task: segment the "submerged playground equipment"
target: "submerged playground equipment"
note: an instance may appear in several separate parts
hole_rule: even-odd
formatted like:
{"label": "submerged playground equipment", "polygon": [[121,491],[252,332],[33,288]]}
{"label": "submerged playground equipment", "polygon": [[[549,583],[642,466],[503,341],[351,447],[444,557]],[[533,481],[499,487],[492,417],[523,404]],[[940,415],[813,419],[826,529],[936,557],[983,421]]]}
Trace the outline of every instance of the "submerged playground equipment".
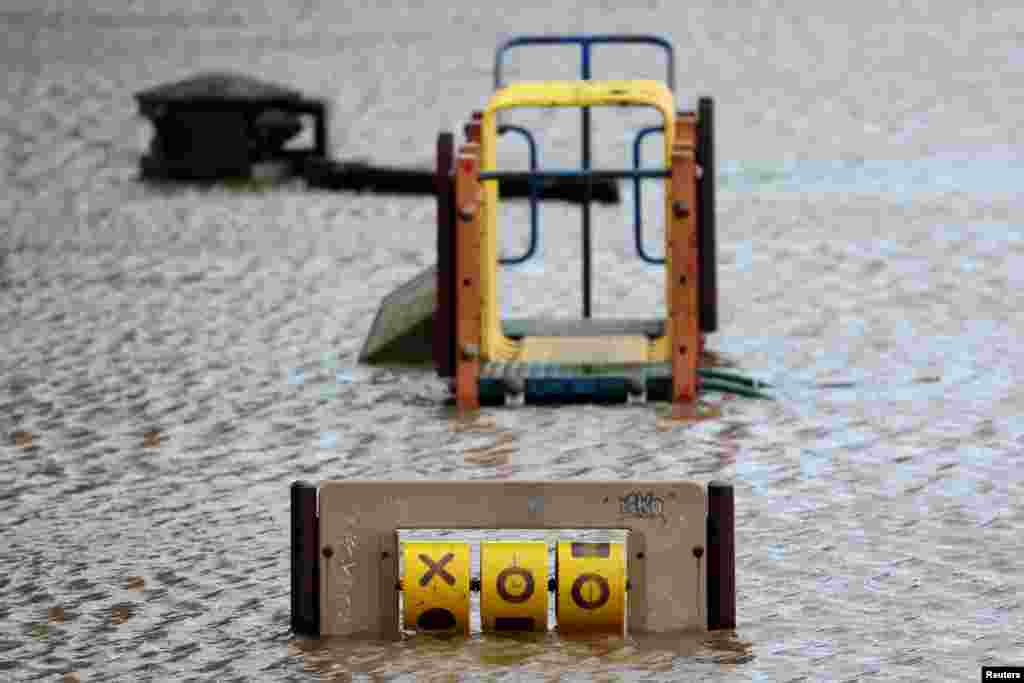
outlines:
{"label": "submerged playground equipment", "polygon": [[[487,106],[467,127],[467,140],[455,154],[453,136],[442,132],[438,142],[438,265],[386,300],[373,329],[394,328],[393,310],[415,310],[423,315],[413,335],[431,342],[440,375],[454,378],[458,405],[470,408],[517,393],[532,401],[624,400],[631,391],[692,403],[696,395],[702,334],[716,328],[713,268],[713,207],[710,100],[701,100],[698,113],[675,113],[671,92],[672,50],[664,40],[642,36],[519,37],[499,48],[495,73],[497,90]],[[291,489],[291,604],[293,632],[300,635],[393,638],[408,630],[463,634],[471,632],[471,593],[478,592],[481,631],[546,631],[550,623],[550,595],[558,632],[669,632],[736,628],[733,486],[727,483],[678,481],[356,481],[295,482]],[[584,308],[582,321],[502,321],[496,309],[496,222],[499,185],[514,179],[534,185],[549,178],[573,178],[584,182]],[[591,182],[598,178],[665,179],[669,206],[665,265],[670,317],[663,321],[601,321],[590,319],[589,200]],[[584,151],[582,169],[568,171],[532,170],[518,173],[495,172],[495,139],[502,131],[496,113],[519,106],[571,106],[583,109]],[[662,113],[664,125],[640,133],[664,135],[665,167],[607,171],[590,168],[589,107],[606,105],[650,106]],[[503,84],[501,62],[508,48],[536,44],[580,44],[583,55],[583,81]],[[602,43],[649,43],[666,49],[670,84],[647,81],[589,82],[590,47]],[[479,571],[474,571],[474,545],[455,536],[409,540],[408,531],[486,532],[477,545]],[[529,251],[519,260],[530,258],[538,240],[535,210]],[[616,539],[595,542],[587,532],[616,533]],[[653,262],[642,250],[637,220],[637,252]],[[533,150],[532,134],[519,128]]]}
{"label": "submerged playground equipment", "polygon": [[[527,403],[624,402],[631,397],[693,405],[700,387],[760,397],[755,381],[700,365],[706,334],[718,330],[715,243],[715,172],[712,99],[702,96],[695,111],[675,111],[673,49],[664,39],[651,36],[598,35],[519,37],[498,48],[495,64],[495,90],[484,110],[476,112],[465,128],[466,140],[456,151],[453,134],[442,131],[437,140],[437,264],[385,298],[359,359],[363,362],[388,362],[419,346],[433,349],[432,359],[441,377],[453,378],[457,405],[464,409],[522,401]],[[578,320],[501,320],[497,298],[497,266],[523,263],[534,256],[539,236],[537,198],[531,195],[529,246],[520,257],[497,258],[498,204],[508,182],[536,186],[556,180],[582,181],[582,318]],[[634,232],[637,255],[646,262],[665,266],[666,319],[594,319],[591,315],[591,190],[595,182],[628,180],[634,183]],[[499,123],[502,112],[525,107],[570,107],[582,110],[581,167],[573,169],[539,168],[536,139],[527,128]],[[592,107],[647,107],[660,113],[662,123],[637,132],[631,169],[598,169],[592,167],[591,112]],[[582,80],[504,83],[502,63],[511,48],[554,44],[579,44],[582,55]],[[591,81],[591,49],[604,44],[639,44],[661,48],[667,62],[667,81],[637,80]],[[641,189],[644,180],[662,180],[666,191],[665,258],[651,257],[643,247]],[[529,144],[529,171],[497,171],[497,137],[514,132]],[[645,137],[658,134],[663,138],[663,162],[657,166],[642,166],[639,150]]]}
{"label": "submerged playground equipment", "polygon": [[[674,95],[675,65],[672,47],[666,40],[650,36],[518,37],[499,48],[495,68],[495,93],[466,126],[466,140],[455,152],[453,135],[441,132],[437,144],[437,227],[436,310],[433,329],[434,360],[441,377],[453,377],[458,407],[472,410],[482,404],[502,404],[509,397],[529,403],[590,401],[622,402],[633,396],[693,405],[699,387],[754,394],[750,381],[699,367],[706,334],[718,330],[715,234],[714,104],[710,97],[699,98],[696,112],[677,112]],[[581,179],[588,188],[598,179],[630,180],[634,183],[636,251],[646,262],[665,265],[665,297],[669,315],[664,319],[595,319],[591,317],[591,210],[589,189],[585,189],[583,207],[583,317],[577,321],[542,319],[503,321],[498,314],[497,265],[523,262],[533,255],[539,238],[536,205],[531,213],[529,248],[520,258],[497,259],[498,207],[502,183],[513,181],[541,182],[555,178]],[[538,169],[535,139],[527,129],[498,124],[501,113],[520,108],[576,108],[582,110],[582,162],[578,169]],[[638,131],[633,147],[632,169],[597,169],[592,166],[591,109],[597,106],[639,106],[657,111],[663,124]],[[503,57],[513,47],[576,43],[582,48],[582,81],[503,82]],[[663,49],[668,63],[666,81],[591,81],[591,48],[605,44],[641,44]],[[663,179],[666,199],[665,258],[657,259],[644,252],[642,234],[641,180]],[[497,171],[497,135],[518,132],[530,145],[529,171]],[[641,166],[640,145],[652,133],[663,136],[663,163],[652,167]]]}

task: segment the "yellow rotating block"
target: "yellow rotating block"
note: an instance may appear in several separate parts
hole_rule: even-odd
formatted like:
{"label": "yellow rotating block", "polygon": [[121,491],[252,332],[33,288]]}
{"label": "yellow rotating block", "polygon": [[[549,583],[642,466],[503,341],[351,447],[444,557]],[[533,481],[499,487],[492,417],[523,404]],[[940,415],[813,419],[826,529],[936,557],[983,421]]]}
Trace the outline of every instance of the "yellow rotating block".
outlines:
{"label": "yellow rotating block", "polygon": [[558,582],[557,604],[556,609],[559,632],[600,631],[624,631],[625,617],[626,566],[623,543],[584,543],[559,541],[557,551],[556,571]]}
{"label": "yellow rotating block", "polygon": [[469,633],[470,592],[470,545],[466,543],[404,543],[404,577],[402,581],[404,610],[403,615],[405,627],[423,630]]}
{"label": "yellow rotating block", "polygon": [[548,546],[546,542],[482,542],[481,548],[481,624],[484,631],[514,630],[519,631],[546,631],[548,606]]}

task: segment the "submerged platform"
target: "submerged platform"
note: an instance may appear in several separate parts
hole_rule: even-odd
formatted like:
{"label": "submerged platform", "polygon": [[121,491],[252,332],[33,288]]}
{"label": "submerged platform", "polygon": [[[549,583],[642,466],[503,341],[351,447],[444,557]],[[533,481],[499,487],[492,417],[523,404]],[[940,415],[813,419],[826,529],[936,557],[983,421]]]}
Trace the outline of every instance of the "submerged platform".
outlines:
{"label": "submerged platform", "polygon": [[[437,293],[437,266],[430,266],[389,293],[382,301],[359,356],[359,362],[373,364],[409,364],[416,365],[434,362],[433,348]],[[532,352],[523,360],[549,360],[556,357],[565,360],[566,356],[555,347],[565,346],[565,342],[551,341],[542,343],[532,338],[602,338],[592,345],[606,352],[624,353],[621,343],[606,341],[623,337],[653,339],[664,334],[664,319],[544,319],[508,319],[502,321],[502,329],[510,339],[530,338]],[[617,362],[643,362],[644,358],[634,355]],[[572,342],[578,349],[582,342]]]}
{"label": "submerged platform", "polygon": [[[664,334],[665,319],[540,319],[502,319],[500,328],[507,337],[520,343],[520,352],[512,362],[482,362],[478,382],[480,403],[489,406],[504,405],[509,397],[530,404],[627,403],[631,398],[651,402],[671,402],[672,380],[670,363],[649,359],[650,342]],[[436,265],[430,267],[385,296],[358,358],[361,363],[395,365],[426,366],[437,363],[434,345],[437,309]],[[719,391],[755,398],[771,398],[762,392],[768,385],[712,366],[714,359],[703,355],[697,371],[700,391]]]}
{"label": "submerged platform", "polygon": [[583,403],[607,404],[626,403],[631,396],[649,401],[671,401],[672,377],[670,363],[630,364],[596,364],[588,363],[572,364],[545,362],[490,362],[482,365],[479,382],[480,404],[489,406],[504,405],[508,396],[521,397],[526,404],[541,405]]}

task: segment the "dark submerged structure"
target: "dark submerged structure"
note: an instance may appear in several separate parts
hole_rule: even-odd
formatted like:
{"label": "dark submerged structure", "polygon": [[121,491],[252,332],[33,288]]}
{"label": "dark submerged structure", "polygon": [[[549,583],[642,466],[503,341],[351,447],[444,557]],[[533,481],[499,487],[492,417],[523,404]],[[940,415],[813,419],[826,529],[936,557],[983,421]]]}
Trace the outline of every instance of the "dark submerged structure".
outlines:
{"label": "dark submerged structure", "polygon": [[[310,160],[325,158],[328,150],[327,105],[323,100],[308,98],[295,90],[232,72],[211,72],[139,92],[135,96],[141,115],[151,121],[155,132],[149,152],[142,157],[140,170],[143,178],[152,179],[214,181],[227,178],[251,177],[255,165],[268,162],[284,164],[286,174],[301,173]],[[285,149],[286,145],[304,129],[302,117],[313,117],[314,145],[309,149]]]}

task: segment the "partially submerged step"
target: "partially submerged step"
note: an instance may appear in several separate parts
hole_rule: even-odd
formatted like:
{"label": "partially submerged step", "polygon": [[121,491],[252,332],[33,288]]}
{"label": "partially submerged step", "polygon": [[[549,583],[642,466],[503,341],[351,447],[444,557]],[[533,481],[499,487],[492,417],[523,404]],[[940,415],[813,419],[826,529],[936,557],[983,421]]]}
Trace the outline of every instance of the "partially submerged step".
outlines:
{"label": "partially submerged step", "polygon": [[413,278],[398,287],[385,297],[382,301],[359,356],[359,362],[374,364],[420,364],[433,362],[433,340],[432,336],[434,312],[437,292],[436,266],[430,266]]}

